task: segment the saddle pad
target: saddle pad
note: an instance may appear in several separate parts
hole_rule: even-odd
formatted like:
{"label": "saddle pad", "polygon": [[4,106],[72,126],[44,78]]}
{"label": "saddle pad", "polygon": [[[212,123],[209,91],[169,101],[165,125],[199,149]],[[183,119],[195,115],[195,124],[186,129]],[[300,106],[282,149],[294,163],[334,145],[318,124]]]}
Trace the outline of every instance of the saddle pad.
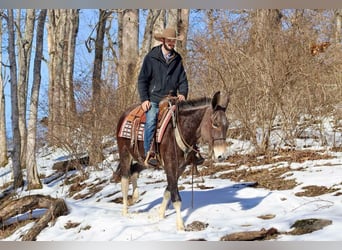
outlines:
{"label": "saddle pad", "polygon": [[[119,133],[119,137],[127,138],[128,139],[132,139],[132,138],[135,133],[134,129],[138,130],[137,131],[136,136],[137,134],[137,140],[142,141],[144,140],[144,128],[146,120],[146,117],[144,112],[142,116],[136,115],[138,114],[137,109],[141,107],[140,106],[131,111],[124,120]],[[169,122],[175,109],[175,106],[172,106],[171,109],[167,109],[158,116],[159,121],[158,122],[156,134],[157,142],[161,142],[162,137]]]}

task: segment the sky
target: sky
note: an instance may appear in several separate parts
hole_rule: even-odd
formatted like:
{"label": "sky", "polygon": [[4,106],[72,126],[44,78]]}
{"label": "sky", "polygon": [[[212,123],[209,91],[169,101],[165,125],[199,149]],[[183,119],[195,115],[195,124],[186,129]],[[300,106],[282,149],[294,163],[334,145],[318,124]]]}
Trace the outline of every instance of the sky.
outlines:
{"label": "sky", "polygon": [[[221,174],[242,169],[248,169],[247,165],[240,165],[225,172],[217,172],[208,176],[194,176],[192,189],[192,176],[180,177],[179,186],[184,187],[180,192],[183,202],[181,211],[185,226],[199,221],[207,225],[205,229],[200,231],[176,231],[176,212],[170,204],[166,212],[166,218],[162,219],[158,218],[158,210],[166,184],[166,178],[163,170],[143,170],[138,181],[140,198],[137,203],[129,207],[129,216],[125,217],[121,214],[122,204],[113,202],[117,198],[121,197],[120,184],[110,182],[111,177],[118,164],[118,157],[115,139],[112,139],[113,145],[106,150],[106,158],[96,171],[91,165],[85,169],[91,175],[85,180],[85,184],[96,184],[103,188],[90,198],[77,199],[68,195],[69,186],[65,182],[65,176],[47,184],[54,172],[52,168],[54,163],[68,158],[69,154],[60,149],[46,148],[40,148],[38,155],[38,170],[41,175],[45,176],[43,189],[32,191],[20,190],[17,197],[36,194],[43,194],[65,199],[69,211],[67,215],[58,217],[55,223],[44,229],[37,237],[37,241],[185,241],[197,239],[204,239],[208,241],[219,241],[224,235],[245,231],[258,231],[265,229],[275,228],[280,232],[290,232],[295,221],[302,219],[309,219],[313,218],[331,220],[332,224],[314,232],[300,235],[281,234],[270,241],[342,241],[342,201],[341,197],[342,179],[342,152],[333,152],[329,150],[330,146],[321,147],[319,142],[312,140],[297,140],[297,149],[322,150],[323,154],[332,155],[333,159],[309,160],[300,163],[292,162],[278,162],[274,164],[255,166],[248,170],[253,170],[266,168],[271,169],[289,167],[290,171],[283,175],[288,179],[294,179],[299,184],[291,190],[273,190],[253,187],[250,182],[244,181],[237,182],[227,179],[218,178]],[[335,192],[314,197],[300,196],[294,195],[310,185],[324,186],[328,188],[337,188]],[[253,149],[249,142],[227,139],[232,145],[227,148],[229,156],[236,154],[246,154]],[[32,227],[34,223],[30,223],[15,232],[3,240],[8,241],[19,241],[22,235]],[[0,169],[0,188],[11,179],[11,163],[6,167]],[[229,157],[225,162],[215,164],[214,168],[224,164],[229,164]],[[85,188],[77,194],[87,194],[89,189]],[[336,137],[341,144],[342,137],[340,132]],[[32,213],[38,216],[43,212],[39,210]],[[326,134],[327,138],[332,138],[328,128]],[[203,144],[200,149],[205,153],[207,149]],[[71,223],[77,224],[72,228],[66,228]],[[75,175],[76,171],[68,173],[68,176]],[[265,216],[270,218],[264,220],[259,216]],[[18,215],[19,220],[26,215]]]}
{"label": "sky", "polygon": [[[85,45],[85,42],[90,36],[94,38],[96,35],[96,28],[94,31],[94,26],[96,25],[98,18],[98,9],[80,9],[80,21],[78,34],[76,40],[75,63],[74,74],[75,80],[79,81],[91,79],[93,64],[94,51],[89,53]],[[48,65],[44,60],[42,64],[41,76],[40,99],[40,103],[39,118],[41,118],[47,115],[47,106],[48,100],[46,99],[48,91],[49,76],[48,75]],[[11,137],[12,133],[11,128],[11,96],[9,78],[9,70],[6,69],[7,74],[5,76],[5,88],[6,116],[6,128],[8,137]],[[140,11],[140,21],[139,38],[141,43],[143,37],[147,12],[145,11]],[[32,79],[33,65],[35,49],[35,37],[33,41],[31,68],[29,76],[28,106],[29,107]],[[3,49],[3,60],[6,65],[8,65],[7,54],[7,44],[6,33],[3,40],[4,51]],[[45,43],[43,49],[44,58],[49,59],[48,52],[47,43]],[[115,35],[116,25],[116,21],[113,19],[112,32]],[[45,29],[45,36],[47,35]],[[114,36],[113,39],[117,39]]]}
{"label": "sky", "polygon": [[[79,79],[88,75],[92,70],[93,54],[88,53],[85,46],[85,42],[90,35],[94,25],[97,19],[97,14],[96,9],[82,9],[80,12],[80,25],[79,32],[77,38],[76,44],[75,71],[74,70],[76,79]],[[44,60],[42,63],[40,94],[39,99],[40,103],[39,118],[47,115],[46,113],[48,100],[46,99],[48,91],[49,76],[48,75],[48,65]],[[6,69],[7,75],[5,75],[5,88],[4,90],[6,106],[6,126],[7,134],[10,138],[12,134],[11,127],[11,94],[9,78],[9,69]],[[32,76],[35,50],[35,38],[34,36],[32,48],[31,63],[31,68],[29,76],[28,105],[29,109],[31,87],[32,86],[33,74]],[[8,65],[7,59],[7,40],[5,36],[3,40],[3,45],[5,49],[3,51],[3,59],[5,64]],[[48,60],[48,52],[47,43],[44,43],[43,50],[44,57]],[[93,36],[96,35],[96,32],[91,35]],[[44,33],[46,37],[46,28]]]}

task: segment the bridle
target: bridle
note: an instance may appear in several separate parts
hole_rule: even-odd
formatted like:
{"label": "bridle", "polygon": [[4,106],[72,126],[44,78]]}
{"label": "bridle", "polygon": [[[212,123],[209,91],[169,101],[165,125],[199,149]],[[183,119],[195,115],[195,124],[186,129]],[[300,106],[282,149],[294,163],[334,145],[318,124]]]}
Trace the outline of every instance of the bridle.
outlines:
{"label": "bridle", "polygon": [[[184,138],[180,129],[178,115],[179,117],[179,109],[176,100],[176,104],[172,104],[169,100],[169,106],[174,105],[176,105],[176,108],[174,112],[173,119],[173,128],[174,126],[175,139],[178,146],[184,153],[186,159],[187,154],[191,152],[199,153],[199,150],[196,149],[194,145],[189,145]],[[224,141],[227,139],[223,137],[219,137],[217,138],[212,138],[213,142],[218,141]],[[215,110],[213,114],[211,114],[212,118],[214,115],[217,111],[224,110],[223,108],[219,107],[219,108]],[[203,119],[202,120],[199,129],[202,127]],[[213,127],[213,123],[211,120],[212,125]]]}

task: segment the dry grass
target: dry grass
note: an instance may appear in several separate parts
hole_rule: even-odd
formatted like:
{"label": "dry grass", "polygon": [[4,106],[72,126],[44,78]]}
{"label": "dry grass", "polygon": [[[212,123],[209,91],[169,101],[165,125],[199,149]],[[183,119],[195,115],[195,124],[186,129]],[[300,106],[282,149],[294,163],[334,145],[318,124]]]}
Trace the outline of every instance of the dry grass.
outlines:
{"label": "dry grass", "polygon": [[[256,183],[253,186],[273,190],[286,190],[291,189],[298,185],[295,179],[289,178],[294,171],[302,171],[299,169],[294,170],[287,166],[281,166],[285,163],[289,165],[294,162],[301,163],[312,160],[329,159],[333,158],[333,157],[322,152],[318,151],[312,151],[306,150],[302,151],[286,150],[280,150],[282,151],[272,152],[266,155],[233,155],[226,161],[228,165],[221,164],[217,166],[211,166],[209,162],[207,162],[207,167],[199,170],[199,176],[206,176],[216,174],[217,178],[228,179],[237,182],[242,182],[240,181]],[[337,191],[337,189],[328,189],[324,190],[320,188],[315,189],[311,188],[309,192],[303,193],[310,195],[320,195],[324,193]],[[265,168],[255,168],[258,166],[269,166]],[[186,170],[185,175],[191,174],[191,172]],[[241,166],[246,166],[242,169],[237,169]],[[221,172],[225,172],[227,173],[217,174]]]}

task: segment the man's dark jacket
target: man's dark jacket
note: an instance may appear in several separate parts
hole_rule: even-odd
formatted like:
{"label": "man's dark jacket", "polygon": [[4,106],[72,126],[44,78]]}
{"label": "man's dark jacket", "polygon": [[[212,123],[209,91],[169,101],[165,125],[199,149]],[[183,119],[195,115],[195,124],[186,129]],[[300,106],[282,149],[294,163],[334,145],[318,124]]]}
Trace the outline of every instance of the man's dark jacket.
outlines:
{"label": "man's dark jacket", "polygon": [[141,102],[148,100],[152,102],[160,103],[160,100],[171,93],[173,96],[177,96],[177,93],[183,95],[187,98],[188,92],[188,83],[187,78],[182,61],[180,54],[173,50],[171,59],[167,62],[162,53],[161,45],[155,47],[145,56],[140,73],[138,79],[138,89],[140,97]]}

